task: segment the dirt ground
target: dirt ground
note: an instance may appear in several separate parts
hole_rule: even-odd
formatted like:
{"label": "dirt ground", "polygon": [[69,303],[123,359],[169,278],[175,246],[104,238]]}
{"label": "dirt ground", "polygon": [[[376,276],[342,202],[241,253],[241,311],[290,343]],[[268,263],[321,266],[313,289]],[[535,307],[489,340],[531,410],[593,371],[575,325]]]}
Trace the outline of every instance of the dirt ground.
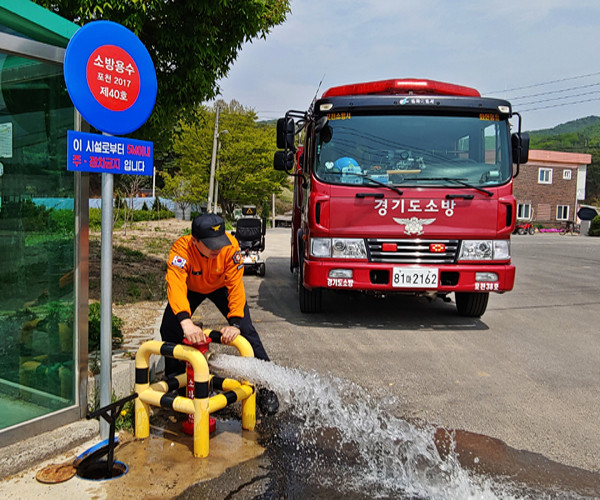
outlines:
{"label": "dirt ground", "polygon": [[[112,284],[113,314],[123,320],[122,332],[124,337],[123,345],[127,346],[135,337],[149,333],[162,311],[166,298],[165,273],[169,249],[175,240],[190,230],[191,222],[174,219],[138,222],[131,227],[115,229],[113,233],[113,280]],[[90,301],[100,301],[101,236],[99,231],[90,231]]]}

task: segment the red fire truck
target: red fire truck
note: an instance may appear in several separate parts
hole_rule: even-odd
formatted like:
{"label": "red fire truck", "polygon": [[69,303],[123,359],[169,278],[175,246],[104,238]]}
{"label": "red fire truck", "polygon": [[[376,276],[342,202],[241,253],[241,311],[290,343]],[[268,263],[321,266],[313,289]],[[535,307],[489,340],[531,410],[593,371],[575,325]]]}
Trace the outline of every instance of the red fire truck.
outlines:
{"label": "red fire truck", "polygon": [[[473,88],[430,80],[396,79],[353,84],[330,88],[306,112],[290,111],[277,122],[277,150],[273,166],[295,177],[294,204],[291,244],[291,271],[297,271],[300,309],[306,313],[319,312],[322,307],[322,290],[359,291],[383,296],[393,293],[409,293],[447,300],[452,292],[460,315],[478,318],[486,311],[490,292],[504,292],[513,289],[515,268],[511,263],[510,242],[516,216],[513,181],[521,164],[528,160],[529,135],[521,132],[521,118],[506,100],[483,97]],[[511,135],[509,117],[518,117],[518,132]],[[296,147],[296,135],[300,136],[300,146]]]}

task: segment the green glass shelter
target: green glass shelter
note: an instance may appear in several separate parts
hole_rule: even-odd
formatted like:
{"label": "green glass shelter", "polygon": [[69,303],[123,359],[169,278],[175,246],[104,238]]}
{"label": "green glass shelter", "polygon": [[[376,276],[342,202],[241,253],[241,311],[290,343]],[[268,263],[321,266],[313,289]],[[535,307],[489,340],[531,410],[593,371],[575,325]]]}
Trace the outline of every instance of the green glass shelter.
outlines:
{"label": "green glass shelter", "polygon": [[80,119],[67,93],[63,75],[63,62],[66,45],[80,27],[27,0],[0,0],[0,447],[81,419],[85,415],[87,406],[88,228],[88,208],[89,182],[87,174],[66,171],[67,130],[79,130]]}

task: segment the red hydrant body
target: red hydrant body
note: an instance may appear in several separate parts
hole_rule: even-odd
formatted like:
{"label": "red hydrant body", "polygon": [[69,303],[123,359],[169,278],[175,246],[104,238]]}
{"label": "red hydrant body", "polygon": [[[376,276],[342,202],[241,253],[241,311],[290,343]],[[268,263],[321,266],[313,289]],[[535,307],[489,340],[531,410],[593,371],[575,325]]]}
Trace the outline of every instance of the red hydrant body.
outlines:
{"label": "red hydrant body", "polygon": [[[187,384],[186,396],[191,399],[194,399],[194,372],[191,363],[187,362],[186,361]],[[208,336],[205,342],[194,344],[189,343],[185,338],[183,343],[197,349],[205,356],[209,349],[209,345],[212,339]],[[194,415],[189,413],[187,419],[182,424],[183,433],[190,435],[194,435]],[[209,417],[209,433],[215,432],[216,427],[216,419],[212,417]]]}

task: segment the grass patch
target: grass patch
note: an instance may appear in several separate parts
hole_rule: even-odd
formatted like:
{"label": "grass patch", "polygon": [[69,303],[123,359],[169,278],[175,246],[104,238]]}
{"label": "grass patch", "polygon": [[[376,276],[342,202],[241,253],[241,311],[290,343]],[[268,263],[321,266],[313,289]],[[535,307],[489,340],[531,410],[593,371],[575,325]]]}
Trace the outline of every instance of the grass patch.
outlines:
{"label": "grass patch", "polygon": [[146,257],[144,253],[138,250],[129,248],[122,245],[117,245],[114,250],[120,254],[120,258],[124,258],[126,262],[143,262]]}

